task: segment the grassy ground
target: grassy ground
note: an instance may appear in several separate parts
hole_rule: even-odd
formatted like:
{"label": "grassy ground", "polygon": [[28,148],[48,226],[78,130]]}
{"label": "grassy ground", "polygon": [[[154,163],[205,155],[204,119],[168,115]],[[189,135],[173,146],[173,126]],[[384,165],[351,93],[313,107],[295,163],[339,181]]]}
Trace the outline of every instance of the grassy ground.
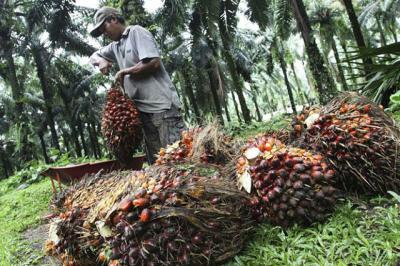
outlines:
{"label": "grassy ground", "polygon": [[[393,265],[400,260],[400,202],[389,195],[384,198],[378,197],[367,200],[350,200],[340,205],[334,215],[324,224],[319,224],[307,229],[295,227],[285,231],[278,227],[274,227],[266,224],[259,226],[249,240],[243,251],[231,261],[226,264],[230,266],[235,265]],[[48,205],[52,194],[50,182],[45,179],[22,190],[15,190],[15,180],[11,179],[0,182],[0,266],[19,265],[42,265],[43,252],[41,248],[33,247],[31,243],[23,240],[23,232],[28,229],[37,227],[41,222],[41,218],[48,210]],[[279,118],[266,125],[258,124],[239,129],[230,129],[237,137],[246,138],[268,129],[273,129],[285,127],[289,121]]]}
{"label": "grassy ground", "polygon": [[[41,251],[33,250],[30,244],[22,240],[22,233],[29,228],[33,228],[41,222],[41,218],[47,211],[50,198],[52,193],[50,182],[46,180],[32,185],[26,189],[20,190],[11,189],[7,191],[3,190],[0,199],[0,265],[33,265],[43,256]],[[5,187],[4,181],[0,183],[0,187]]]}
{"label": "grassy ground", "polygon": [[400,208],[394,201],[383,198],[375,198],[360,205],[347,202],[339,208],[326,224],[319,224],[307,229],[296,227],[290,229],[286,232],[280,228],[265,224],[258,228],[253,238],[242,253],[235,257],[229,265],[358,265],[395,265],[400,259]]}

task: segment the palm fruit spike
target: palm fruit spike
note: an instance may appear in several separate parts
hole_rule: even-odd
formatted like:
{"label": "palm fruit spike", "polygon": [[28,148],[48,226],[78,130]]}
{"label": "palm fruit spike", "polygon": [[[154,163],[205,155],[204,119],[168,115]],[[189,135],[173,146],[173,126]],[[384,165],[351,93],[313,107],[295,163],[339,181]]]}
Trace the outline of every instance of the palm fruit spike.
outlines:
{"label": "palm fruit spike", "polygon": [[166,147],[160,149],[156,163],[157,165],[180,162],[186,160],[197,163],[205,163],[226,164],[231,159],[233,147],[231,138],[224,134],[220,128],[214,124],[210,124],[203,128],[194,128],[182,132],[180,140]]}
{"label": "palm fruit spike", "polygon": [[318,118],[321,108],[317,106],[313,106],[309,107],[305,107],[300,114],[296,115],[292,119],[291,125],[293,130],[290,133],[290,140],[292,144],[298,140],[303,136],[306,129],[312,124],[314,120]]}
{"label": "palm fruit spike", "polygon": [[259,220],[265,218],[278,225],[286,227],[295,223],[307,225],[315,221],[323,221],[327,215],[331,213],[338,197],[338,192],[333,186],[334,174],[336,173],[323,161],[323,157],[319,154],[314,154],[303,149],[288,147],[282,144],[279,140],[266,136],[261,136],[249,142],[244,151],[244,156],[239,159],[237,166],[238,173],[242,176],[246,173],[250,175],[254,198],[252,202],[254,209],[255,218]]}
{"label": "palm fruit spike", "polygon": [[116,87],[112,87],[108,92],[106,102],[103,113],[102,124],[102,132],[105,138],[107,147],[115,156],[120,162],[125,163],[130,162],[134,149],[140,145],[142,138],[142,129],[138,110],[131,99],[124,95],[120,88]]}
{"label": "palm fruit spike", "polygon": [[181,133],[181,139],[173,144],[169,145],[165,148],[160,149],[156,163],[158,165],[169,163],[173,163],[182,161],[188,158],[192,151],[193,139],[194,135],[201,129],[199,128],[193,128],[195,129],[186,130]]}
{"label": "palm fruit spike", "polygon": [[400,166],[400,161],[398,157],[400,145],[399,137],[400,133],[394,122],[380,107],[364,97],[346,93],[330,102],[322,109],[319,117],[307,131],[302,140],[305,147],[312,149],[327,155],[329,160],[339,174],[337,184],[343,189],[351,192],[364,193],[379,193],[386,194],[386,190],[400,191],[400,176],[397,170]]}
{"label": "palm fruit spike", "polygon": [[[133,192],[133,204],[128,208],[119,208],[110,218],[116,233],[106,241],[111,250],[111,260],[117,261],[119,265],[159,265],[165,263],[169,265],[199,265],[218,264],[231,257],[240,250],[253,223],[249,209],[249,196],[242,192],[239,192],[229,180],[221,178],[215,179],[191,174],[183,170],[178,170],[172,167],[163,165],[151,168],[154,174],[146,168],[147,179],[140,188]],[[125,206],[126,197],[117,206]]]}

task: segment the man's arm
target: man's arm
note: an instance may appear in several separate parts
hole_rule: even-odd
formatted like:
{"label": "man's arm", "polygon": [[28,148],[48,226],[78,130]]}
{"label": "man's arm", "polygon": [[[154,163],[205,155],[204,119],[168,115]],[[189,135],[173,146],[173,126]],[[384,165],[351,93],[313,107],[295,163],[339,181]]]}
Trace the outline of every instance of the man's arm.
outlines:
{"label": "man's arm", "polygon": [[119,80],[120,84],[123,84],[123,78],[125,75],[129,75],[134,79],[140,79],[144,78],[150,74],[155,72],[160,68],[161,62],[160,58],[158,57],[154,57],[156,58],[146,58],[142,60],[138,63],[132,67],[126,68],[119,71],[117,73],[115,76],[116,81],[118,82]]}
{"label": "man's arm", "polygon": [[97,66],[98,66],[102,74],[104,75],[108,74],[108,72],[112,65],[112,62],[115,62],[116,60],[113,50],[113,45],[112,43],[108,45],[93,53],[90,57],[89,61],[92,65]]}
{"label": "man's arm", "polygon": [[99,67],[99,69],[103,75],[104,75],[108,74],[110,67],[111,69],[112,64],[111,62],[100,56],[96,53],[95,53],[90,57],[89,62],[93,65]]}

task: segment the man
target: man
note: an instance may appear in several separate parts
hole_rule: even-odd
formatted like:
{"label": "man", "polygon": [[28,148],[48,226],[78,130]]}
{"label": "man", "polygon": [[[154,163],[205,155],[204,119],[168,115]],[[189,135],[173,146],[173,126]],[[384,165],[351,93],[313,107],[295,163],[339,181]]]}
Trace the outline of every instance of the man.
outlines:
{"label": "man", "polygon": [[143,125],[146,147],[147,159],[150,164],[154,163],[157,154],[160,148],[172,143],[180,138],[180,133],[185,127],[179,111],[180,105],[179,99],[176,91],[161,61],[159,52],[153,36],[149,31],[138,25],[130,26],[125,26],[125,21],[118,10],[110,7],[102,7],[96,13],[94,17],[95,25],[90,34],[94,37],[105,36],[112,40],[113,42],[97,51],[91,56],[90,61],[94,66],[98,66],[102,74],[107,74],[112,64],[117,63],[120,69],[115,76],[115,79],[123,86],[126,93],[135,103],[140,112],[140,117]]}

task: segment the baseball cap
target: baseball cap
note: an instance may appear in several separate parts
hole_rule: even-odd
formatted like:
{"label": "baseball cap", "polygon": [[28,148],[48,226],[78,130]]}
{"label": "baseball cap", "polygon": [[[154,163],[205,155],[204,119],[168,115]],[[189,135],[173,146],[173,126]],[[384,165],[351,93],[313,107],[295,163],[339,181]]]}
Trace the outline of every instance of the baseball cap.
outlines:
{"label": "baseball cap", "polygon": [[94,16],[94,21],[95,25],[90,31],[91,36],[96,37],[100,36],[102,33],[100,32],[100,28],[104,22],[109,16],[113,15],[118,16],[116,15],[121,15],[120,11],[114,8],[105,6],[97,10],[97,11]]}

